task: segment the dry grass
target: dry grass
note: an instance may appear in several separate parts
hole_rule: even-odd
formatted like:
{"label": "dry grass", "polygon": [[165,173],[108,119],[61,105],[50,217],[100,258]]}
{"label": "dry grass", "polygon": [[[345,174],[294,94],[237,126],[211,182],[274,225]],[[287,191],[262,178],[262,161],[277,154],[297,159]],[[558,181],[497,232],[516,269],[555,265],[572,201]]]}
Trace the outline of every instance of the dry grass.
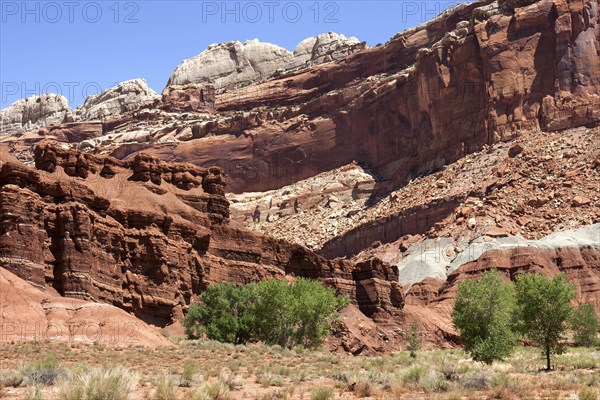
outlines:
{"label": "dry grass", "polygon": [[[253,399],[261,400],[358,399],[541,399],[593,398],[600,387],[600,353],[593,349],[572,349],[555,360],[556,371],[542,372],[543,362],[537,349],[520,348],[505,362],[487,366],[472,361],[460,350],[421,351],[415,360],[406,351],[379,357],[353,357],[303,349],[289,350],[257,344],[235,346],[203,341],[181,341],[177,346],[170,348],[148,349],[137,347],[118,349],[98,345],[33,343],[0,345],[0,382],[4,398],[19,399],[67,400],[106,399],[206,400]],[[56,377],[56,382],[33,379],[45,375]],[[120,393],[121,397],[107,397],[109,393]]]}

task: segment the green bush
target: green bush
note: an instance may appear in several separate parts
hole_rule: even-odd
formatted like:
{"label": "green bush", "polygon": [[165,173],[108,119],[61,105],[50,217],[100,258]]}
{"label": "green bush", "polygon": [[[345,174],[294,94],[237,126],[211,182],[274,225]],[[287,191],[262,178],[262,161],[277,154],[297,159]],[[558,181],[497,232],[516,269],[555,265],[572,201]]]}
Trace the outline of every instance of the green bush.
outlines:
{"label": "green bush", "polygon": [[231,283],[221,283],[210,286],[202,293],[201,298],[202,303],[192,303],[184,320],[186,335],[191,338],[198,338],[204,333],[210,339],[222,342],[239,344],[247,342],[251,337],[253,325],[253,314],[251,310],[257,302],[257,284],[250,284],[242,287]]}
{"label": "green bush", "polygon": [[259,300],[254,310],[256,333],[256,338],[270,344],[277,344],[283,347],[291,348],[299,344],[309,347],[314,347],[328,334],[331,323],[336,315],[336,311],[346,306],[349,302],[347,297],[337,297],[333,289],[324,287],[319,281],[300,278],[293,284],[272,279],[258,283]]}
{"label": "green bush", "polygon": [[535,345],[542,349],[546,358],[546,369],[551,370],[551,354],[560,354],[565,350],[562,340],[573,311],[570,303],[575,296],[575,285],[568,282],[563,274],[556,275],[552,280],[545,276],[537,274],[522,274],[517,276],[516,293],[521,329],[525,336]]}
{"label": "green bush", "polygon": [[503,282],[501,275],[496,271],[484,272],[480,280],[464,280],[459,285],[456,299],[452,314],[453,323],[458,329],[466,351],[477,361],[482,361],[490,365],[494,360],[501,360],[507,357],[514,347],[517,337],[515,330],[515,310],[514,289],[512,284]]}
{"label": "green bush", "polygon": [[592,304],[584,304],[574,311],[571,323],[572,328],[574,332],[574,340],[576,345],[580,346],[591,347],[596,345],[598,341],[597,338],[597,333],[599,329],[599,323],[596,315],[595,308]]}
{"label": "green bush", "polygon": [[210,339],[224,342],[240,344],[252,340],[261,340],[268,344],[291,348],[298,345],[314,347],[327,335],[338,311],[349,303],[347,296],[337,297],[333,289],[324,287],[320,282],[307,279],[299,278],[295,283],[291,284],[273,279],[243,286],[226,283],[211,285],[201,296],[202,303],[193,303],[183,321],[188,337],[195,338],[204,334]]}

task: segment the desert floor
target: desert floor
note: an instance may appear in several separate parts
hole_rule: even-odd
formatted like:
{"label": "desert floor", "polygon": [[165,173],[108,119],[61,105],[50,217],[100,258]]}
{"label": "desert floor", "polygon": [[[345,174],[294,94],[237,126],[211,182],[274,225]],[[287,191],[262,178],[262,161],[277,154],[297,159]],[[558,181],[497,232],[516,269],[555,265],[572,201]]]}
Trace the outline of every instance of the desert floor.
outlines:
{"label": "desert floor", "polygon": [[[489,366],[473,361],[461,350],[443,350],[419,351],[414,359],[406,352],[376,357],[368,357],[331,354],[324,350],[285,349],[257,344],[236,346],[207,341],[180,341],[171,347],[149,349],[141,347],[111,348],[98,344],[64,344],[35,342],[0,345],[0,387],[4,386],[1,397],[11,399],[87,399],[79,389],[99,385],[114,396],[105,398],[100,394],[94,399],[188,399],[192,400],[261,399],[301,399],[312,400],[347,399],[597,399],[600,382],[600,349],[568,348],[566,353],[554,358],[554,371],[543,372],[544,360],[536,348],[518,348],[507,361]],[[112,378],[101,382],[101,375]]]}

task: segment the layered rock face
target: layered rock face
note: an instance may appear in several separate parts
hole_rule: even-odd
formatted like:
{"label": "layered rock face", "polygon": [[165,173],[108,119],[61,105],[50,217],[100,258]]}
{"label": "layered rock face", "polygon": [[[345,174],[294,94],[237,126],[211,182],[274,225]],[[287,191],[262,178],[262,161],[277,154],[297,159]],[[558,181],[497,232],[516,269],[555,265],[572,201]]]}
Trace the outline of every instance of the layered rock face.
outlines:
{"label": "layered rock face", "polygon": [[[1,140],[15,156],[37,168],[27,168],[4,153],[0,177],[0,250],[4,266],[28,281],[54,288],[61,294],[112,303],[150,322],[163,325],[177,319],[190,301],[210,283],[224,281],[241,283],[271,277],[306,276],[323,280],[354,300],[331,347],[356,354],[391,350],[405,343],[401,327],[407,322],[419,322],[428,344],[445,345],[458,342],[449,317],[457,282],[496,265],[511,275],[532,270],[552,274],[563,270],[580,288],[577,299],[598,304],[598,237],[572,246],[568,238],[535,254],[524,255],[505,245],[526,244],[550,234],[600,222],[597,188],[600,183],[600,101],[600,29],[598,0],[482,0],[452,8],[425,24],[400,33],[384,45],[371,48],[331,35],[305,40],[292,52],[256,41],[215,45],[177,68],[160,98],[133,85],[131,102],[126,89],[111,90],[88,103],[91,121],[48,127]],[[35,144],[47,137],[63,142],[62,147]]]}
{"label": "layered rock face", "polygon": [[70,108],[67,100],[64,96],[53,94],[47,94],[40,96],[33,96],[26,99],[22,99],[17,101],[7,108],[0,110],[0,134],[5,135],[16,134],[22,132],[31,130],[43,126],[53,124],[61,124],[67,122],[73,121],[74,117]]}
{"label": "layered rock face", "polygon": [[[250,192],[276,189],[356,161],[371,170],[391,187],[398,187],[415,177],[432,171],[488,145],[511,139],[521,132],[562,130],[571,127],[596,125],[600,119],[598,51],[600,47],[597,0],[576,1],[560,0],[517,3],[523,7],[509,7],[504,3],[483,0],[453,8],[426,24],[400,33],[384,45],[359,51],[340,60],[289,73],[284,76],[217,94],[216,106],[220,113],[203,132],[203,136],[179,144],[156,146],[150,151],[163,157],[205,165],[221,165],[230,177],[231,191]],[[237,124],[226,126],[234,114]],[[216,79],[220,73],[206,73]]]}
{"label": "layered rock face", "polygon": [[600,127],[579,128],[553,133],[521,133],[516,139],[485,148],[460,159],[431,174],[416,178],[406,185],[396,189],[354,163],[275,190],[257,193],[229,194],[233,218],[252,229],[295,243],[306,246],[326,257],[355,257],[361,261],[375,256],[387,262],[397,264],[404,251],[416,242],[441,237],[452,240],[459,247],[483,235],[513,234],[529,239],[538,239],[553,232],[600,222],[600,205],[597,200],[600,183]]}
{"label": "layered rock face", "polygon": [[[418,285],[413,286],[407,296],[404,311],[409,319],[426,320],[432,316],[437,320],[427,334],[429,340],[446,340],[457,334],[451,324],[451,312],[459,283],[463,280],[477,278],[485,271],[495,268],[512,281],[520,273],[536,273],[552,277],[563,272],[568,280],[576,284],[577,289],[574,305],[589,303],[594,304],[597,311],[600,304],[600,223],[580,229],[556,233],[537,241],[528,242],[520,241],[497,243],[486,242],[487,249],[482,251],[481,247],[467,250],[463,257],[472,259],[449,273],[447,280],[427,280]],[[432,253],[421,255],[425,258],[434,258]],[[446,258],[445,254],[438,254],[438,258]]]}
{"label": "layered rock face", "polygon": [[356,268],[347,261],[328,261],[300,246],[253,233],[229,223],[228,203],[225,197],[222,170],[215,167],[207,169],[187,164],[167,163],[146,155],[139,155],[127,162],[70,150],[45,143],[35,149],[35,169],[27,167],[3,151],[0,172],[0,257],[3,268],[36,285],[55,290],[61,295],[111,304],[132,313],[144,321],[163,326],[177,320],[191,301],[209,284],[224,281],[242,283],[275,277],[302,276],[320,279],[353,297],[356,307],[369,309],[369,316],[399,314],[403,298],[394,268],[380,263],[364,263]]}
{"label": "layered rock face", "polygon": [[306,39],[297,46],[293,53],[283,48],[273,44],[260,42],[256,39],[242,43],[238,41],[215,44],[197,56],[182,62],[174,71],[168,81],[167,86],[194,83],[206,83],[213,84],[217,90],[229,89],[254,83],[273,77],[277,73],[319,64],[342,58],[356,51],[364,49],[365,45],[354,38],[330,32]]}

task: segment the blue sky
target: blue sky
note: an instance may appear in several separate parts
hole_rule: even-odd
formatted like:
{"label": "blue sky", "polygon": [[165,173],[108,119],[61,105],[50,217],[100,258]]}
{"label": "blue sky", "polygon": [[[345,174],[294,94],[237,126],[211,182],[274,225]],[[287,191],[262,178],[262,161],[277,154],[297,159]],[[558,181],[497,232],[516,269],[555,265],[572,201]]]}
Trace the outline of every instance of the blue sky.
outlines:
{"label": "blue sky", "polygon": [[457,1],[453,0],[427,1],[392,0],[386,1],[282,1],[276,0],[254,1],[145,1],[79,1],[75,0],[47,1],[0,0],[0,108],[4,108],[20,98],[47,92],[59,92],[69,99],[72,107],[81,104],[87,96],[126,80],[136,78],[145,78],[153,89],[160,93],[173,69],[184,59],[197,55],[212,43],[234,40],[258,39],[277,44],[291,50],[304,38],[329,31],[355,36],[371,45],[385,42],[399,31],[426,21]]}

